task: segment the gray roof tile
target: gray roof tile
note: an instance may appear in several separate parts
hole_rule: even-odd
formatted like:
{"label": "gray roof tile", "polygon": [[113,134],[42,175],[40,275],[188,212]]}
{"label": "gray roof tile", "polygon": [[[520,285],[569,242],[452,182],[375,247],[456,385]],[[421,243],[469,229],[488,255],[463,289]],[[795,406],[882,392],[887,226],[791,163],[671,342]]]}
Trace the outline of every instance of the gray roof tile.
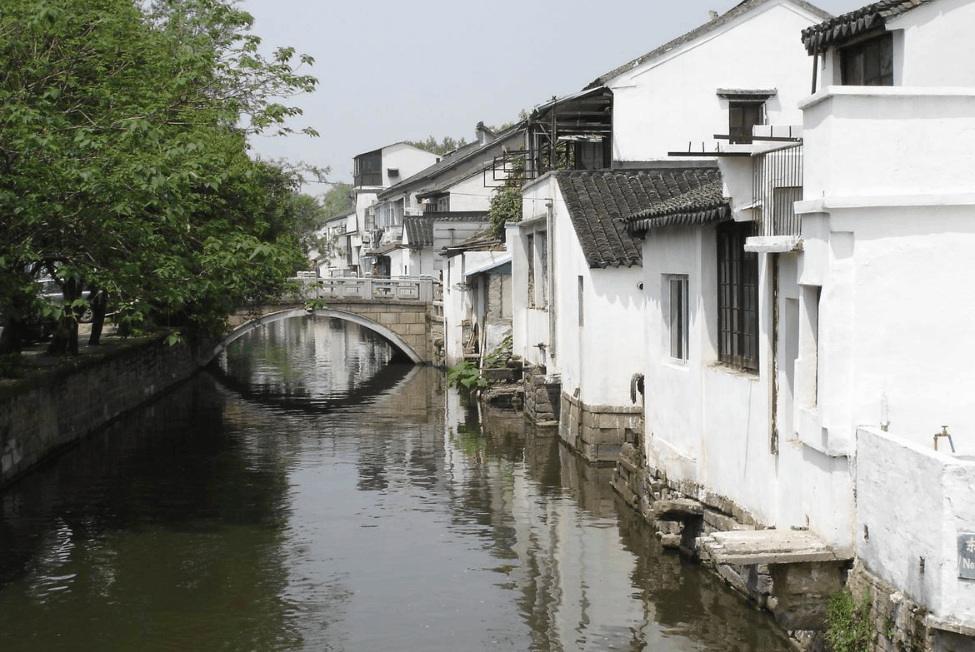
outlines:
{"label": "gray roof tile", "polygon": [[882,27],[888,18],[895,17],[934,0],[882,0],[870,4],[851,12],[835,17],[803,30],[801,36],[808,53],[822,52],[830,46],[835,45],[869,31]]}
{"label": "gray roof tile", "polygon": [[666,167],[636,170],[591,171],[564,171],[555,174],[567,206],[571,221],[589,266],[595,268],[642,265],[642,243],[628,232],[624,219],[643,211],[652,210],[680,196],[714,183],[721,184],[721,176],[717,167]]}

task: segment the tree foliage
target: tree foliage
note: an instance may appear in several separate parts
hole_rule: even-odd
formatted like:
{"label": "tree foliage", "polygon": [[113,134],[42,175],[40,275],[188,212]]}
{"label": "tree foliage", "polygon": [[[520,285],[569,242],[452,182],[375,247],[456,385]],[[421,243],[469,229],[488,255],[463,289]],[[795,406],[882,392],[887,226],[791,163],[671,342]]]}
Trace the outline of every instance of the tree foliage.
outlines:
{"label": "tree foliage", "polygon": [[458,140],[448,136],[439,141],[431,134],[426,140],[414,141],[404,141],[408,144],[437,155],[442,155],[455,150],[468,144],[466,139],[462,138]]}
{"label": "tree foliage", "polygon": [[354,208],[354,199],[353,188],[351,184],[343,182],[336,182],[325,194],[322,201],[326,219],[349,212]]}
{"label": "tree foliage", "polygon": [[515,158],[503,184],[496,188],[490,201],[489,214],[492,226],[498,234],[503,233],[505,222],[516,222],[521,221],[523,204],[522,189],[524,178],[525,163],[524,158]]}
{"label": "tree foliage", "polygon": [[77,317],[83,290],[108,298],[117,319],[127,326],[146,324],[192,325],[216,332],[223,328],[226,314],[241,301],[275,291],[301,264],[302,208],[296,198],[300,179],[294,171],[248,157],[246,138],[249,133],[290,133],[289,120],[301,111],[280,103],[290,96],[313,90],[316,79],[299,71],[313,61],[284,47],[268,58],[259,54],[259,39],[248,32],[253,19],[228,0],[160,0],[149,5],[132,0],[74,0],[69,3],[48,3],[43,0],[5,0],[0,7],[0,310],[6,321],[0,352],[17,350],[18,321],[37,310],[35,272],[46,268],[64,289],[64,303],[54,309],[60,325],[51,349],[59,353],[77,350]]}

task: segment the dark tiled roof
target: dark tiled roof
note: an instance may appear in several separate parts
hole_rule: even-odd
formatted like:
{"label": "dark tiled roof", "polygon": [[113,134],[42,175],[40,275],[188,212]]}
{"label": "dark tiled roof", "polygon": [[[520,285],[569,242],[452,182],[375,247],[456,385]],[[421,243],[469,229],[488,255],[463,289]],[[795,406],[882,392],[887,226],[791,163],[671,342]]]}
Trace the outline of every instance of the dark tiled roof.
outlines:
{"label": "dark tiled roof", "polygon": [[483,145],[476,140],[446,154],[436,163],[378,193],[378,199],[389,198],[402,192],[407,188],[436,177],[441,174],[453,169],[466,162],[474,159],[479,155],[492,148],[497,148],[507,140],[517,137],[523,125],[519,124],[494,135],[493,139]]}
{"label": "dark tiled roof", "polygon": [[802,31],[802,41],[809,54],[823,51],[831,45],[843,42],[858,35],[883,26],[888,18],[897,16],[934,0],[880,0],[859,9],[825,21]]}
{"label": "dark tiled roof", "polygon": [[440,222],[481,222],[490,220],[489,211],[425,211],[422,217],[428,217]]}
{"label": "dark tiled roof", "polygon": [[392,243],[388,243],[375,248],[369,252],[373,255],[387,255],[393,251],[404,248],[403,244],[398,242],[394,242]]}
{"label": "dark tiled roof", "polygon": [[568,209],[571,220],[588,264],[591,268],[642,264],[642,244],[627,232],[623,219],[642,211],[651,210],[675,198],[715,182],[721,183],[720,171],[715,167],[677,167],[668,166],[654,169],[583,172],[577,171],[555,173]]}
{"label": "dark tiled roof", "polygon": [[477,233],[466,239],[458,243],[444,247],[441,251],[441,255],[448,256],[453,256],[468,251],[505,251],[505,242],[500,239],[493,229],[487,229]]}
{"label": "dark tiled roof", "polygon": [[409,216],[404,218],[404,223],[407,234],[407,240],[411,249],[420,249],[424,247],[431,247],[433,244],[433,219],[429,217],[419,216]]}
{"label": "dark tiled roof", "polygon": [[[604,85],[611,79],[646,62],[654,59],[686,43],[694,40],[728,23],[751,10],[764,4],[770,0],[745,0],[724,14],[673,40],[599,77],[585,88],[589,89]],[[824,19],[829,18],[830,14],[803,0],[791,0],[794,4]]]}
{"label": "dark tiled roof", "polygon": [[404,225],[407,235],[409,246],[412,249],[434,246],[434,223],[452,223],[456,222],[475,223],[482,223],[486,224],[490,222],[490,217],[488,211],[467,211],[433,212],[428,211],[421,216],[408,216],[404,218]]}
{"label": "dark tiled roof", "polygon": [[624,217],[627,231],[632,235],[643,236],[650,228],[681,225],[697,225],[730,218],[729,200],[723,195],[723,182],[719,179],[685,193],[675,196],[652,207]]}

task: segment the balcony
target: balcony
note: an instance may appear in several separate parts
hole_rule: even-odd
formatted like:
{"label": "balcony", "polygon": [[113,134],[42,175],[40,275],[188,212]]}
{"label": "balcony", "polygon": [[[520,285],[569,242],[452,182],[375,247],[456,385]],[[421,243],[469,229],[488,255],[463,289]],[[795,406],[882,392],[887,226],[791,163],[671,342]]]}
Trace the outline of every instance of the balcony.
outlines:
{"label": "balcony", "polygon": [[804,115],[803,139],[808,164],[804,179],[804,199],[801,212],[818,212],[837,207],[964,204],[972,200],[972,179],[975,175],[975,90],[953,88],[829,86],[810,97],[800,105]]}
{"label": "balcony", "polygon": [[798,237],[800,233],[800,221],[794,210],[794,203],[802,199],[803,171],[803,147],[801,143],[787,145],[755,157],[753,164],[753,206],[759,209],[758,232],[759,237]]}

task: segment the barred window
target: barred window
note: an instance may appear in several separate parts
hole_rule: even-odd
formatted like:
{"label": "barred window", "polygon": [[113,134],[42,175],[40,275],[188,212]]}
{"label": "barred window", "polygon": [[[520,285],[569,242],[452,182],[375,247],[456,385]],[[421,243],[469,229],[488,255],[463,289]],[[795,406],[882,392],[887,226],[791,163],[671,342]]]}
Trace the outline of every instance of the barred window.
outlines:
{"label": "barred window", "polygon": [[745,240],[754,234],[754,224],[750,222],[729,222],[718,226],[717,233],[719,339],[718,354],[721,362],[750,371],[757,371],[759,360],[758,344],[759,332],[758,309],[758,253],[744,251]]}

